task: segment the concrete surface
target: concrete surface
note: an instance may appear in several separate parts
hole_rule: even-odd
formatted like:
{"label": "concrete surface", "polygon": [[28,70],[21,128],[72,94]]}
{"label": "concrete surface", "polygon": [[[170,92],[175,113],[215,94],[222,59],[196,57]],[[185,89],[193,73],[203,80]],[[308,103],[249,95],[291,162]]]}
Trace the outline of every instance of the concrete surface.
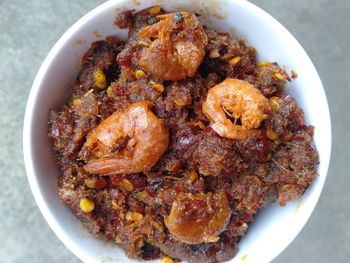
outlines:
{"label": "concrete surface", "polygon": [[[73,262],[80,262],[71,252],[66,249],[49,228],[40,213],[33,199],[26,178],[22,155],[22,125],[26,101],[35,75],[42,61],[56,40],[71,24],[88,11],[104,1],[80,0],[71,1],[67,0],[47,1],[33,0],[0,0],[0,142],[0,262]],[[307,262],[311,263],[350,262],[350,229],[348,224],[350,216],[349,204],[350,200],[349,192],[350,176],[347,169],[350,151],[348,145],[350,141],[349,130],[349,108],[347,104],[350,100],[350,54],[348,45],[350,38],[350,1],[346,0],[263,0],[252,0],[273,15],[295,35],[307,51],[321,75],[330,105],[333,125],[333,151],[329,174],[323,193],[315,211],[304,230],[295,240],[273,263]]]}

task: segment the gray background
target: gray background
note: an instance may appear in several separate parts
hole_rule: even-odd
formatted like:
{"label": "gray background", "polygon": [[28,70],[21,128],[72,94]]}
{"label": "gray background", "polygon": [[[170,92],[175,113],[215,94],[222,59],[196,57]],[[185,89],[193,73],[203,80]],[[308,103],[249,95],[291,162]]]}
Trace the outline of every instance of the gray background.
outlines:
{"label": "gray background", "polygon": [[[80,0],[55,0],[50,1],[30,0],[0,0],[0,143],[0,262],[80,262],[71,252],[66,249],[49,228],[40,213],[32,197],[25,174],[22,155],[22,125],[26,101],[35,75],[41,63],[54,43],[70,25],[91,9],[104,1]],[[349,154],[349,116],[347,104],[350,100],[350,65],[349,61],[350,19],[350,0],[266,0],[262,1],[254,0],[253,2],[270,13],[289,29],[302,44],[313,61],[321,76],[327,94],[332,116],[333,134],[332,158],[328,178],[323,193],[315,211],[305,228],[295,240],[274,262],[318,262],[349,262],[350,248],[350,229],[348,225],[350,214],[349,205],[350,201],[349,190],[350,176],[347,171]]]}

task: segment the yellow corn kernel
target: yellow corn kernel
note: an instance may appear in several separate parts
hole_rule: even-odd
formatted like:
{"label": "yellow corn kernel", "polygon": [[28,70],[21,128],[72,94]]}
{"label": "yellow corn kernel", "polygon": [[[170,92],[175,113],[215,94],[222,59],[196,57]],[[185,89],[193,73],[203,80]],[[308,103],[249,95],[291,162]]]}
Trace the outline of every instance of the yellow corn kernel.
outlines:
{"label": "yellow corn kernel", "polygon": [[164,232],[164,230],[162,226],[157,222],[152,220],[151,222],[154,227],[160,232]]}
{"label": "yellow corn kernel", "polygon": [[137,212],[133,212],[132,215],[132,220],[135,222],[139,222],[143,219],[143,215],[142,214]]}
{"label": "yellow corn kernel", "polygon": [[143,219],[143,215],[140,213],[136,212],[132,212],[128,211],[126,214],[125,219],[126,217],[126,220],[135,222],[139,222]]}
{"label": "yellow corn kernel", "polygon": [[293,79],[297,78],[298,75],[297,74],[294,70],[291,70],[291,76]]}
{"label": "yellow corn kernel", "polygon": [[235,57],[229,60],[229,64],[231,65],[235,65],[242,59],[240,58],[242,57],[238,56],[236,57]]}
{"label": "yellow corn kernel", "polygon": [[181,106],[181,107],[186,105],[186,102],[183,100],[179,98],[176,98],[174,101],[176,105]]}
{"label": "yellow corn kernel", "polygon": [[284,140],[287,141],[289,141],[293,136],[292,132],[290,131],[284,136]]}
{"label": "yellow corn kernel", "polygon": [[80,204],[80,208],[83,212],[88,213],[92,212],[93,211],[95,207],[95,203],[91,200],[87,198],[83,198],[82,200],[81,198]]}
{"label": "yellow corn kernel", "polygon": [[161,83],[152,83],[152,87],[156,90],[161,93],[164,91],[164,85]]}
{"label": "yellow corn kernel", "polygon": [[281,100],[280,97],[274,96],[270,98],[269,97],[269,101],[271,106],[274,111],[278,111],[280,107]]}
{"label": "yellow corn kernel", "polygon": [[175,261],[171,258],[167,256],[166,256],[161,259],[161,263],[175,263]]}
{"label": "yellow corn kernel", "polygon": [[214,243],[219,241],[220,239],[220,237],[216,236],[212,236],[210,237],[209,237],[207,242],[210,242]]}
{"label": "yellow corn kernel", "polygon": [[118,236],[116,236],[114,241],[115,241],[116,244],[122,244],[123,243],[120,237]]}
{"label": "yellow corn kernel", "polygon": [[93,178],[89,178],[91,179],[86,179],[85,181],[85,185],[90,189],[94,189],[95,187],[95,179]]}
{"label": "yellow corn kernel", "polygon": [[73,99],[72,104],[75,106],[77,106],[81,104],[81,100],[79,99]]}
{"label": "yellow corn kernel", "polygon": [[202,121],[198,121],[198,123],[197,123],[200,129],[202,129],[202,130],[206,128],[206,127]]}
{"label": "yellow corn kernel", "polygon": [[62,140],[60,139],[56,140],[54,143],[54,147],[59,149],[64,147],[62,143]]}
{"label": "yellow corn kernel", "polygon": [[266,135],[270,140],[274,141],[278,139],[278,135],[273,130],[269,129],[266,130]]}
{"label": "yellow corn kernel", "polygon": [[112,203],[111,201],[113,209],[117,210],[117,209],[121,208],[120,207],[115,200],[112,199]]}
{"label": "yellow corn kernel", "polygon": [[282,74],[277,72],[278,73],[275,73],[276,78],[280,80],[285,80],[285,78]]}
{"label": "yellow corn kernel", "polygon": [[133,191],[134,190],[134,186],[133,185],[128,179],[124,178],[123,180],[122,178],[121,184],[124,189],[129,192]]}
{"label": "yellow corn kernel", "polygon": [[156,6],[152,7],[149,11],[149,12],[151,15],[155,15],[159,14],[161,10],[160,6]]}
{"label": "yellow corn kernel", "polygon": [[113,90],[111,86],[108,87],[106,92],[108,97],[114,97],[114,93]]}
{"label": "yellow corn kernel", "polygon": [[147,75],[146,74],[144,71],[140,70],[136,70],[134,73],[136,78],[139,79],[143,78]]}
{"label": "yellow corn kernel", "polygon": [[124,78],[129,81],[134,81],[135,79],[135,73],[132,69],[126,68],[124,70],[123,68],[122,74],[123,78]]}
{"label": "yellow corn kernel", "polygon": [[262,62],[259,62],[258,65],[259,67],[263,67],[271,65],[271,63],[269,62],[264,62],[266,61]]}
{"label": "yellow corn kernel", "polygon": [[209,55],[209,58],[219,58],[220,56],[219,52],[217,51],[219,50],[214,49],[216,50],[212,50]]}
{"label": "yellow corn kernel", "polygon": [[87,139],[85,143],[86,148],[87,147],[91,147],[93,143],[91,139]]}
{"label": "yellow corn kernel", "polygon": [[139,41],[138,44],[139,45],[148,47],[152,45],[151,44],[150,42],[143,41]]}
{"label": "yellow corn kernel", "polygon": [[284,192],[289,191],[294,188],[293,187],[291,184],[287,184],[280,187],[280,192]]}
{"label": "yellow corn kernel", "polygon": [[137,199],[140,201],[142,201],[146,199],[149,195],[146,191],[140,191],[142,192],[138,192],[136,195]]}
{"label": "yellow corn kernel", "polygon": [[140,238],[137,242],[138,249],[139,248],[140,248],[144,245],[144,241],[141,239]]}
{"label": "yellow corn kernel", "polygon": [[133,221],[131,220],[132,216],[132,212],[128,211],[125,216],[125,219],[129,221]]}
{"label": "yellow corn kernel", "polygon": [[197,172],[193,170],[188,174],[189,180],[192,184],[195,180],[197,180],[198,176]]}
{"label": "yellow corn kernel", "polygon": [[98,88],[103,89],[107,88],[106,87],[106,77],[104,73],[101,69],[98,69],[94,71],[94,76],[95,84]]}

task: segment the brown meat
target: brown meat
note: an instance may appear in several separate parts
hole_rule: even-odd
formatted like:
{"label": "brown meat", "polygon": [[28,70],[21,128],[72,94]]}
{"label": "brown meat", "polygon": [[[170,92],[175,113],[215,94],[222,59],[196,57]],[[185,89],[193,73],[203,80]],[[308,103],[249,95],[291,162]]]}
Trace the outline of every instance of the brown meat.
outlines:
{"label": "brown meat", "polygon": [[280,105],[278,110],[273,112],[269,118],[265,120],[265,124],[266,128],[271,130],[275,132],[280,140],[285,141],[290,135],[295,133],[298,129],[304,125],[304,114],[302,110],[298,106],[294,98],[289,95],[283,94],[281,97]]}
{"label": "brown meat", "polygon": [[196,163],[198,166],[199,173],[205,176],[217,176],[221,174],[230,174],[235,175],[242,167],[242,160],[240,156],[234,151],[232,145],[233,141],[221,137],[214,132],[210,127],[202,132],[198,140],[199,141],[198,146],[193,154],[193,158],[192,162]]}
{"label": "brown meat", "polygon": [[[256,63],[257,51],[245,42],[226,33],[221,33],[209,28],[204,29],[209,41],[205,46],[205,56],[199,68],[193,76],[174,81],[164,81],[146,72],[139,64],[142,52],[152,39],[140,38],[139,29],[159,21],[151,8],[135,12],[131,10],[121,12],[114,23],[121,28],[129,28],[129,36],[126,42],[119,42],[113,36],[93,43],[82,59],[82,67],[72,86],[72,96],[69,102],[60,109],[49,113],[49,133],[61,173],[58,182],[59,198],[92,233],[101,235],[121,246],[129,257],[148,260],[160,258],[165,255],[190,262],[204,262],[215,263],[232,259],[238,250],[238,244],[258,210],[267,203],[277,201],[282,207],[287,202],[302,195],[317,175],[318,154],[313,143],[313,127],[305,125],[303,111],[298,106],[294,98],[284,92],[284,86],[289,77],[277,63]],[[86,173],[83,167],[93,154],[89,147],[82,149],[88,135],[104,120],[114,112],[120,111],[133,102],[152,101],[154,115],[164,120],[169,131],[169,147],[151,170],[143,173],[100,175]],[[210,128],[210,122],[201,110],[210,88],[222,81],[227,77],[243,79],[258,88],[271,103],[273,110],[254,135],[243,140],[230,140],[221,137]],[[211,218],[223,207],[230,213],[224,213],[225,220],[209,231],[203,240],[197,232],[195,240],[189,239],[184,227],[188,222],[195,231]],[[203,196],[218,196],[217,192],[224,195],[225,202],[207,203],[199,209],[191,209],[201,205]],[[106,76],[106,87],[99,88],[94,78],[95,70],[101,70]],[[94,210],[85,213],[80,207],[81,198],[87,198],[94,203]],[[121,141],[112,150],[121,151],[126,144]],[[176,222],[169,222],[168,218],[177,218]],[[191,197],[191,202],[187,203],[184,197]],[[155,9],[161,15],[166,11]],[[186,34],[179,29],[179,34]],[[194,224],[197,219],[201,224]]]}

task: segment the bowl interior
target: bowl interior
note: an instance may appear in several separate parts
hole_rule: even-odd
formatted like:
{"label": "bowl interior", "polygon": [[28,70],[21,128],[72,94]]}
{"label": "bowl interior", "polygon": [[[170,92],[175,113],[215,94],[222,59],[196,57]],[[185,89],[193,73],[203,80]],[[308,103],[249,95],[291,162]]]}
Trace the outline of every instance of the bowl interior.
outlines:
{"label": "bowl interior", "polygon": [[137,1],[108,1],[92,11],[77,22],[65,33],[50,52],[39,71],[32,88],[27,106],[24,127],[24,156],[29,181],[35,198],[43,215],[55,233],[71,251],[85,262],[133,262],[133,260],[127,259],[123,251],[112,243],[92,236],[58,200],[57,185],[58,168],[52,152],[51,143],[47,136],[48,113],[50,109],[59,109],[69,97],[69,87],[79,70],[79,60],[92,42],[108,35],[116,35],[122,39],[126,37],[126,31],[117,29],[113,24],[116,13],[124,9],[141,9],[158,3],[168,10],[186,10],[204,14],[201,18],[203,22],[220,31],[236,34],[257,49],[260,61],[275,61],[297,72],[298,78],[287,85],[288,92],[294,96],[305,113],[306,122],[315,126],[315,143],[320,155],[319,176],[300,199],[289,203],[286,207],[282,208],[275,204],[268,205],[260,211],[241,242],[239,252],[231,262],[241,262],[243,257],[245,262],[268,262],[274,258],[295,238],[310,216],[320,195],[326,177],[330,155],[331,137],[329,111],[322,84],[316,71],[304,50],[286,29],[265,12],[246,1],[235,0],[225,1],[208,0],[194,1],[181,0],[171,1],[158,1],[146,0],[141,3]]}

